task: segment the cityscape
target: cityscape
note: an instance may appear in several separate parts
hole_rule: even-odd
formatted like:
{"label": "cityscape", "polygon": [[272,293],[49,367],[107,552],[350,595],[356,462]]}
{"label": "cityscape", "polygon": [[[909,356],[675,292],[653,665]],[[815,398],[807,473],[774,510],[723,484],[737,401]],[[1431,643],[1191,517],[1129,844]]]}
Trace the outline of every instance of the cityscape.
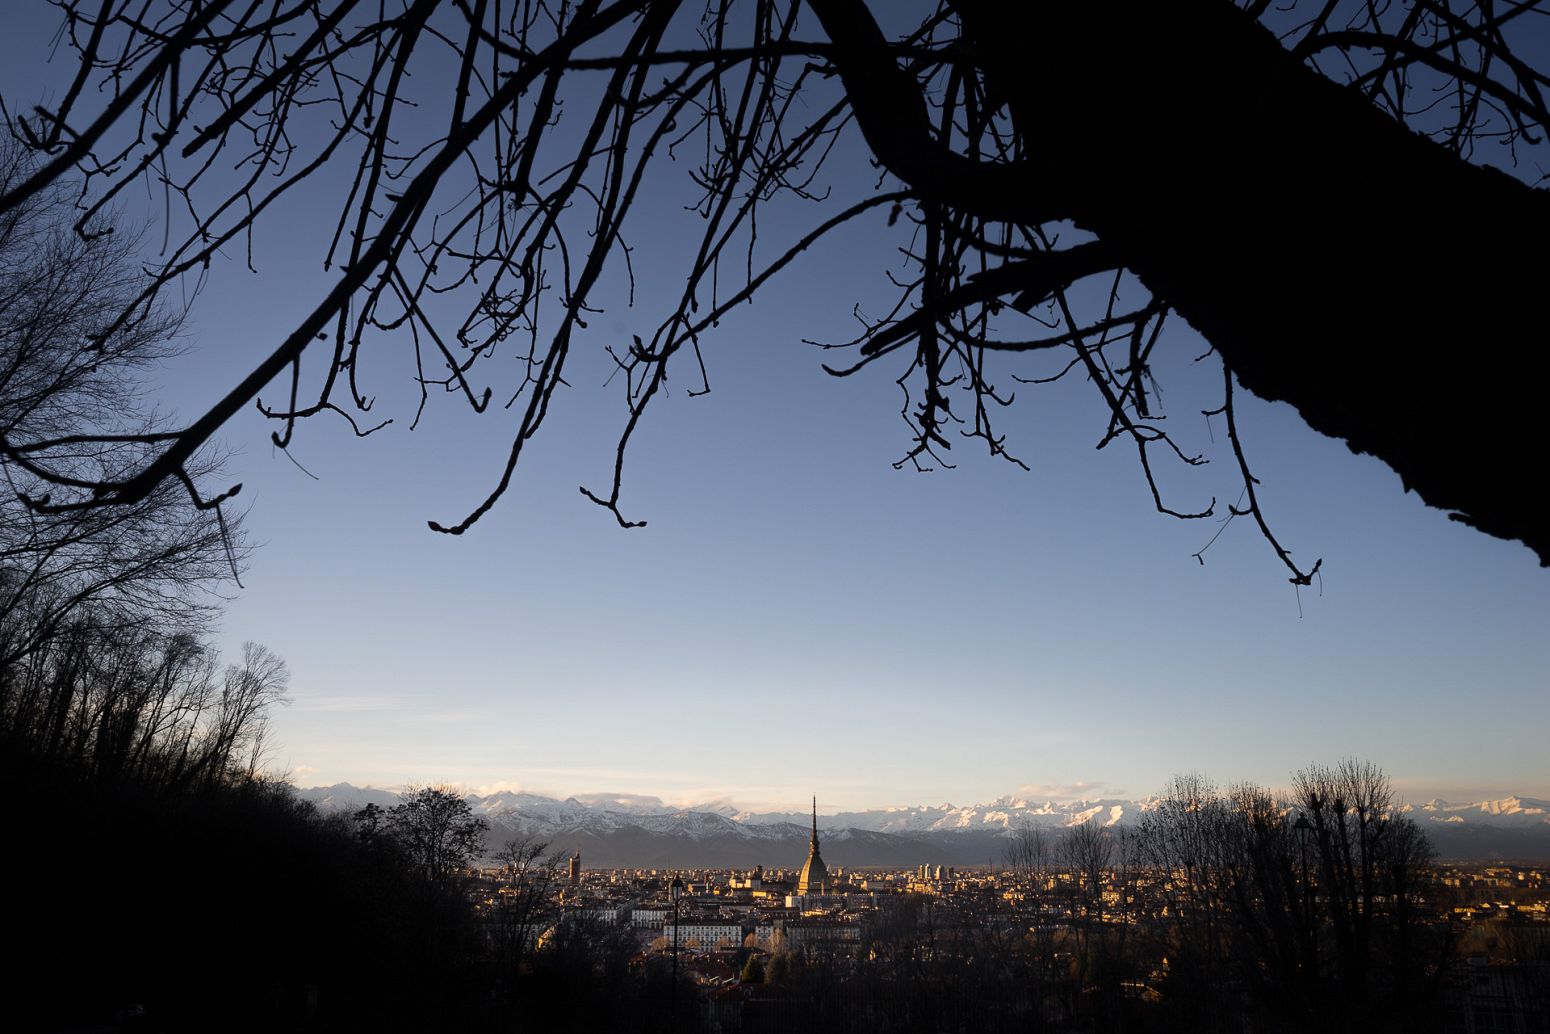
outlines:
{"label": "cityscape", "polygon": [[[493,830],[499,812],[485,799],[449,788],[420,787],[392,796],[339,785],[320,796],[368,842],[387,844],[458,889],[474,936],[509,979],[498,988],[528,1016],[593,1023],[598,1013],[523,996],[556,979],[555,966],[616,974],[633,1007],[665,1011],[667,1029],[709,1031],[924,1029],[975,1030],[1118,1030],[1255,1029],[1292,1019],[1330,1030],[1360,1014],[1402,1018],[1412,1029],[1534,1032],[1550,1019],[1550,867],[1542,860],[1464,862],[1440,858],[1374,765],[1349,761],[1298,773],[1290,796],[1238,787],[1223,791],[1197,776],[1178,777],[1123,825],[1120,807],[1072,807],[1066,824],[1010,824],[999,835],[1000,855],[986,864],[842,865],[831,860],[855,845],[843,834],[826,846],[814,796],[800,865],[787,839],[762,837],[771,866],[590,866],[562,831],[549,843]],[[1516,798],[1479,809],[1543,827],[1550,818],[1545,802]],[[565,811],[562,802],[530,797],[527,808]],[[715,847],[681,832],[684,852]],[[428,847],[427,830],[448,850],[439,856]],[[694,829],[693,816],[679,813],[677,829]]]}
{"label": "cityscape", "polygon": [[1550,321],[1550,0],[10,0],[0,30],[0,771],[9,821],[0,860],[1,1029],[60,1034],[1550,1034],[1550,525],[1542,491]]}
{"label": "cityscape", "polygon": [[[965,867],[927,863],[908,869],[829,867],[822,857],[815,805],[809,852],[799,868],[586,869],[580,852],[523,867],[475,866],[464,872],[465,887],[492,939],[518,939],[529,957],[562,940],[602,953],[625,950],[635,968],[666,964],[686,975],[694,993],[678,1006],[697,1011],[690,1030],[872,1029],[879,1023],[907,1027],[925,1019],[947,1029],[1065,1029],[1091,1019],[1092,996],[1105,990],[1121,1003],[1118,1010],[1133,1029],[1165,1029],[1158,1016],[1179,1010],[1177,980],[1167,955],[1191,906],[1223,909],[1222,922],[1232,921],[1227,901],[1205,903],[1184,889],[1190,875],[1143,862],[1143,852],[1119,837],[1084,862],[1080,835],[1063,840],[1034,830],[1010,842],[1000,865]],[[1449,962],[1435,973],[1451,1031],[1538,1031],[1550,1020],[1550,967],[1539,961],[1550,944],[1550,865],[1442,863],[1430,869],[1412,893],[1418,937],[1430,937]],[[1021,976],[1013,990],[953,979],[954,970],[984,964],[987,951]],[[1228,978],[1211,996],[1219,1009],[1252,1014],[1252,989]],[[933,994],[913,1002],[900,999],[900,985],[927,973],[939,982]]]}

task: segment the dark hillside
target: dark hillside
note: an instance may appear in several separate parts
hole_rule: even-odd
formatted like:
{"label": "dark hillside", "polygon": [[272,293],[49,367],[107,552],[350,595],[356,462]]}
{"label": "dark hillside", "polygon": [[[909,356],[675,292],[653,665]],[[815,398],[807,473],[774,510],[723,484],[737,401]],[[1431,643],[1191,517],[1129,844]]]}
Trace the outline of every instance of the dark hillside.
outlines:
{"label": "dark hillside", "polygon": [[103,784],[10,743],[4,749],[0,775],[13,792],[13,836],[3,854],[3,944],[10,965],[8,1004],[17,1029],[49,1031],[108,1025],[136,1003],[147,1011],[147,1030],[442,1029],[451,1001],[465,1001],[471,990],[454,979],[469,943],[467,910],[368,855],[343,822],[320,820],[284,786],[259,781],[179,792],[135,783]]}

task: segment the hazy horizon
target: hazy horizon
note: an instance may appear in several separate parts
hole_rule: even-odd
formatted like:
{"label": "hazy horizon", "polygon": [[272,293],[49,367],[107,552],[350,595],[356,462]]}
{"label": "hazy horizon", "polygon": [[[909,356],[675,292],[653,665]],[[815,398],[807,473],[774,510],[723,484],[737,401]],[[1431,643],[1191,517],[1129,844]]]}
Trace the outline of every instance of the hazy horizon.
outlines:
{"label": "hazy horizon", "polygon": [[[290,779],[302,791],[329,789],[344,785],[358,789],[398,793],[408,788],[435,785],[452,787],[464,793],[485,797],[506,793],[527,794],[562,801],[573,798],[594,805],[609,797],[632,805],[690,810],[722,806],[753,814],[783,813],[806,814],[811,810],[811,800],[763,800],[726,796],[685,794],[668,796],[646,792],[626,792],[614,790],[562,790],[538,785],[502,782],[480,786],[439,780],[409,779],[397,783],[381,784],[344,779],[326,782],[298,779]],[[1022,787],[1010,792],[971,799],[928,798],[855,804],[826,803],[820,794],[816,809],[820,818],[846,813],[923,808],[959,808],[986,805],[1000,801],[1019,800],[1034,803],[1067,804],[1113,800],[1142,802],[1160,795],[1163,785],[1141,793],[1097,785],[1082,793],[1067,792],[1070,788]],[[1412,790],[1395,783],[1396,796],[1401,804],[1420,805],[1437,799],[1452,804],[1470,804],[1516,798],[1539,801],[1550,800],[1550,793],[1511,788],[1462,788],[1448,793],[1433,789]],[[1271,785],[1271,791],[1290,793],[1286,785]],[[1232,780],[1220,780],[1217,784],[1225,787]]]}

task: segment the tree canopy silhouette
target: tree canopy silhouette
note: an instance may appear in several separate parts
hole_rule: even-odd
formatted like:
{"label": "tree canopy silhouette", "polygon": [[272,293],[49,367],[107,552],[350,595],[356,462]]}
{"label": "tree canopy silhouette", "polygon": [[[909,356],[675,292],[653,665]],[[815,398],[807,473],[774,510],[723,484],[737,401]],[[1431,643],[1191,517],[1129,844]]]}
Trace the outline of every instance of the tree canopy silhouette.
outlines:
{"label": "tree canopy silhouette", "polygon": [[[85,181],[81,227],[142,178],[165,195],[169,246],[123,314],[125,321],[242,241],[300,190],[330,192],[338,216],[321,263],[330,276],[293,332],[236,376],[230,390],[135,469],[84,484],[50,461],[81,443],[0,440],[55,489],[26,499],[40,513],[136,503],[173,478],[207,506],[235,493],[197,486],[188,465],[223,423],[251,403],[278,423],[274,443],[287,448],[299,419],[334,413],[366,435],[383,426],[362,377],[382,335],[411,353],[422,409],[433,390],[520,414],[507,459],[478,503],[439,531],[462,534],[508,490],[579,345],[607,348],[628,387],[610,484],[581,491],[631,526],[620,505],[625,452],[672,368],[709,391],[704,345],[716,323],[839,227],[861,219],[891,226],[906,258],[893,310],[864,322],[836,376],[884,368],[906,389],[907,463],[933,465],[966,437],[1017,463],[993,421],[1015,386],[1074,376],[1091,381],[1110,414],[1099,441],[1134,448],[1157,510],[1179,517],[1242,516],[1254,522],[1299,585],[1319,568],[1293,559],[1266,522],[1233,407],[1237,387],[1293,405],[1311,426],[1383,461],[1428,503],[1491,535],[1522,541],[1550,564],[1550,527],[1529,495],[1539,456],[1538,399],[1546,378],[1544,288],[1550,281],[1550,199],[1533,178],[1537,160],[1550,122],[1535,42],[1548,14],[1541,0],[1324,1],[1281,8],[1264,0],[1076,0],[1030,4],[946,0],[905,24],[899,7],[853,0],[394,0],[280,0],[58,0],[80,68],[57,105],[7,112],[13,132],[43,156],[35,174],[0,195],[4,213],[74,169]],[[1220,367],[1221,400],[1206,416],[1224,426],[1242,491],[1235,502],[1176,502],[1159,478],[1160,465],[1202,462],[1168,427],[1153,377],[1179,317],[1202,334]],[[625,342],[588,326],[611,266],[630,278],[646,244],[629,236],[630,218],[680,158],[688,167],[699,230],[677,295]],[[880,172],[825,178],[846,134],[858,134]]]}
{"label": "tree canopy silhouette", "polygon": [[[45,513],[27,509],[20,498],[46,495],[61,481],[85,485],[153,461],[160,422],[142,403],[144,370],[176,353],[178,320],[162,306],[146,306],[108,335],[98,331],[118,318],[138,287],[133,235],[112,233],[110,220],[92,221],[83,236],[72,229],[76,214],[68,185],[59,182],[0,214],[0,437],[17,448],[0,455],[0,478],[10,490],[0,497],[0,681],[10,665],[46,654],[66,634],[153,628],[171,637],[205,632],[224,584],[247,555],[238,522],[189,506],[181,487],[169,481],[127,506]],[[16,184],[32,172],[29,157],[7,140],[0,142],[0,191]],[[29,443],[56,443],[46,468],[36,469],[28,453]],[[217,459],[208,452],[186,466],[191,478],[215,473]]]}

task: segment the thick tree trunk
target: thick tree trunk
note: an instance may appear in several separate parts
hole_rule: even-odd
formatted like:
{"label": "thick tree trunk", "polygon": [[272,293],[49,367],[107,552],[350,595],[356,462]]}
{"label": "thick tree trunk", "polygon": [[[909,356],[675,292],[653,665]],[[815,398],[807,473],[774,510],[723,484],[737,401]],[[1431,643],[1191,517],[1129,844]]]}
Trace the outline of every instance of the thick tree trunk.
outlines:
{"label": "thick tree trunk", "polygon": [[1550,196],[1493,169],[1473,166],[1380,113],[1358,93],[1322,78],[1291,57],[1270,34],[1223,0],[1065,0],[1036,3],[960,0],[967,44],[1007,101],[1039,171],[1032,179],[1049,204],[1117,249],[1125,264],[1214,344],[1247,390],[1294,406],[1311,426],[1387,463],[1424,501],[1489,534],[1523,541],[1550,565],[1550,524],[1531,493],[1544,468],[1539,404],[1549,385]]}

